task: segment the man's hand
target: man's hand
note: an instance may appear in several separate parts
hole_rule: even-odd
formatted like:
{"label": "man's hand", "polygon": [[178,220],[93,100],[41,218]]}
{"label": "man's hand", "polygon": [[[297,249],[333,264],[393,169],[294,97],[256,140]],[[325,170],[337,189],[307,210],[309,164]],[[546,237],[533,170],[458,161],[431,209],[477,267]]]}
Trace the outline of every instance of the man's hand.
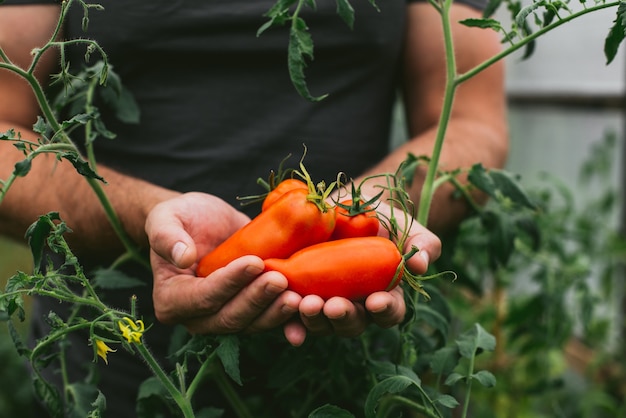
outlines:
{"label": "man's hand", "polygon": [[[308,334],[317,335],[333,334],[349,337],[360,335],[371,322],[383,327],[390,327],[403,321],[406,310],[401,287],[389,292],[378,292],[369,296],[364,303],[357,303],[338,297],[326,301],[315,295],[303,297],[287,289],[287,280],[282,274],[273,271],[264,273],[263,261],[255,256],[244,256],[205,277],[196,277],[195,270],[199,259],[248,222],[249,218],[220,199],[203,193],[188,193],[156,205],[148,216],[145,227],[151,248],[151,261],[154,278],[153,299],[157,318],[163,323],[182,323],[192,333],[260,332],[284,325],[285,336],[290,344],[297,346],[302,344]],[[440,255],[441,244],[438,238],[424,227],[414,224],[410,230],[405,250],[414,245],[421,250],[408,261],[409,269],[418,274],[425,273],[430,260],[436,259]],[[387,231],[381,227],[381,235]]]}
{"label": "man's hand", "polygon": [[[404,318],[406,311],[402,288],[399,286],[389,292],[383,291],[371,294],[363,303],[354,303],[344,298],[336,297],[325,301],[317,296],[312,295],[304,297],[299,307],[300,316],[299,321],[292,321],[285,326],[285,335],[292,344],[298,345],[303,342],[307,332],[316,335],[336,334],[343,336],[356,336],[362,333],[368,324],[373,323],[381,327],[387,328],[399,324]],[[427,271],[429,263],[437,259],[441,252],[441,240],[430,231],[415,221],[407,231],[408,237],[405,243],[404,253],[408,252],[414,245],[420,250],[408,260],[407,265],[414,274],[422,274]],[[376,209],[387,217],[391,214],[389,204],[381,203]],[[378,235],[388,236],[388,232],[382,225]],[[401,229],[404,224],[402,219],[397,220]]]}
{"label": "man's hand", "polygon": [[294,292],[286,291],[288,281],[281,274],[274,272],[262,273],[264,268],[263,261],[255,256],[242,257],[206,277],[196,277],[195,271],[198,259],[247,223],[249,218],[220,199],[204,193],[188,193],[158,204],[148,215],[145,228],[151,247],[151,261],[154,277],[153,298],[157,320],[166,323],[181,323],[192,333],[256,332],[271,329],[284,323],[297,312],[301,297]]}

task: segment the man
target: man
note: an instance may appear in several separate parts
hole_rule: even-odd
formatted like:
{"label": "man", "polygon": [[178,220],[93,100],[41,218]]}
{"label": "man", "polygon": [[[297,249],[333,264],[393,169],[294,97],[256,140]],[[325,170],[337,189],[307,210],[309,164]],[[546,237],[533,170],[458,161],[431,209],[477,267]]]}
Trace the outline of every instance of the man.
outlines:
{"label": "man", "polygon": [[[371,322],[386,328],[401,322],[406,311],[401,289],[373,294],[362,304],[339,298],[327,300],[288,291],[285,277],[275,272],[262,273],[263,261],[253,256],[242,257],[204,280],[195,277],[194,267],[200,257],[248,222],[254,211],[241,212],[235,197],[258,193],[254,180],[274,168],[289,153],[299,155],[305,142],[308,150],[305,164],[316,177],[330,181],[340,170],[356,181],[374,173],[393,172],[409,152],[420,156],[432,153],[446,76],[441,19],[434,7],[426,2],[380,1],[380,12],[365,2],[356,5],[355,26],[351,31],[337,16],[334,4],[319,4],[317,10],[302,11],[315,43],[315,58],[305,70],[311,93],[330,95],[316,104],[300,98],[291,86],[286,69],[286,28],[271,28],[257,38],[256,31],[266,20],[262,15],[273,5],[272,1],[204,1],[181,2],[171,1],[103,2],[105,12],[90,11],[87,32],[82,31],[83,8],[73,3],[61,36],[66,38],[89,37],[99,42],[117,73],[136,99],[142,112],[140,124],[121,123],[102,105],[104,122],[118,137],[111,141],[101,138],[95,143],[99,174],[107,180],[105,190],[128,235],[140,246],[151,248],[153,310],[158,320],[165,324],[181,324],[194,333],[261,332],[283,326],[287,342],[298,347],[308,335],[356,336]],[[105,265],[121,252],[121,245],[91,189],[69,164],[40,156],[27,176],[14,184],[0,207],[0,232],[19,238],[40,214],[56,210],[75,232],[67,237],[86,266]],[[479,161],[488,167],[502,167],[507,149],[503,68],[495,65],[459,87],[440,162],[443,168],[467,167]],[[60,6],[44,0],[10,0],[0,8],[0,45],[12,62],[27,68],[32,50],[48,41],[58,21]],[[31,127],[40,111],[28,85],[7,71],[0,71],[0,130],[17,129],[24,138],[36,138]],[[458,3],[451,10],[457,67],[461,73],[495,54],[500,46],[496,34],[454,23],[462,19],[481,16],[475,5]],[[437,192],[427,227],[438,234],[454,227],[468,211],[463,202],[452,199],[450,187]],[[419,274],[439,256],[440,240],[423,226],[414,225],[408,244],[421,249],[409,264]],[[404,99],[410,140],[389,153],[388,134],[398,86]],[[7,143],[0,143],[0,178],[6,179],[23,155]],[[58,65],[58,51],[51,50],[37,66],[37,76],[46,84]],[[153,331],[152,348],[159,351],[168,344],[168,328],[159,324]],[[46,312],[52,302],[38,301],[34,316],[35,337],[46,331],[37,316]],[[85,50],[71,47],[64,54],[74,69],[79,67]],[[424,173],[418,170],[410,194],[418,202]],[[151,311],[148,291],[138,295],[144,313]],[[127,303],[128,294],[122,292],[109,298],[115,305]],[[105,373],[114,377],[116,371],[109,365]],[[372,186],[364,192],[374,195]]]}

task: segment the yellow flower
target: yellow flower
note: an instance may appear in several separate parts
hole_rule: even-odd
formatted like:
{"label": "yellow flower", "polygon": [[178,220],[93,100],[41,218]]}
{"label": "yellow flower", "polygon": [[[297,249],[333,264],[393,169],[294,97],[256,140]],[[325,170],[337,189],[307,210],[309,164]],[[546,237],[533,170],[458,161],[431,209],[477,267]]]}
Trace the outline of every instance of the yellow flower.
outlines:
{"label": "yellow flower", "polygon": [[144,324],[142,320],[138,320],[134,323],[130,318],[126,317],[122,321],[118,321],[118,326],[121,332],[123,337],[130,343],[141,344],[141,338],[145,329]]}
{"label": "yellow flower", "polygon": [[116,352],[117,350],[112,349],[103,341],[99,339],[95,339],[96,351],[98,356],[102,358],[105,362],[105,364],[108,364],[107,357],[107,353],[110,352]]}

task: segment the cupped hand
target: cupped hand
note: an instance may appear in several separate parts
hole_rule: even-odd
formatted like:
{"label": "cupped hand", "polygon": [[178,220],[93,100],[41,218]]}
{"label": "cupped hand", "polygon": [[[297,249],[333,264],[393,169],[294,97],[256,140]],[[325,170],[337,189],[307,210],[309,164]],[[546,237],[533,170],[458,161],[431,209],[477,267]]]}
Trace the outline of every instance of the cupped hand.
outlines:
{"label": "cupped hand", "polygon": [[[370,323],[386,328],[399,324],[403,320],[406,313],[406,307],[402,288],[399,286],[390,291],[377,292],[369,295],[363,303],[355,302],[339,297],[332,298],[326,301],[319,297],[312,295],[304,297],[299,306],[300,319],[296,321],[290,321],[285,327],[285,336],[292,345],[299,345],[303,343],[307,334],[320,335],[327,335],[334,334],[342,336],[351,337],[361,334]],[[441,253],[441,241],[437,236],[425,227],[416,222],[411,222],[406,231],[407,237],[404,247],[404,253],[408,253],[415,246],[419,251],[407,261],[407,266],[414,274],[423,274],[427,271],[429,264],[437,259]],[[381,203],[376,210],[389,217],[392,209],[385,203]],[[387,229],[381,226],[378,235],[389,236]],[[404,218],[397,218],[400,229],[404,228],[405,222]]]}
{"label": "cupped hand", "polygon": [[157,319],[164,323],[181,323],[192,333],[257,332],[274,328],[284,323],[297,312],[301,297],[294,292],[286,291],[287,279],[278,272],[263,272],[264,265],[262,260],[255,256],[242,257],[205,277],[196,277],[195,271],[198,259],[246,224],[250,219],[219,198],[203,193],[187,193],[160,203],[153,208],[147,217],[145,228],[151,248],[150,258],[153,271],[153,300]]}

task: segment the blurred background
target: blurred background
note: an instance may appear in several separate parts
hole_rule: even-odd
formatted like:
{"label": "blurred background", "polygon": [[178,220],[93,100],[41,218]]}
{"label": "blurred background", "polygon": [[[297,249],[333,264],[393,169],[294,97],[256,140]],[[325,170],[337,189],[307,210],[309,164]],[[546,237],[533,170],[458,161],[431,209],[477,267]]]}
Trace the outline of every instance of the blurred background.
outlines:
{"label": "blurred background", "polygon": [[[597,188],[614,187],[621,197],[626,186],[624,134],[626,110],[625,91],[626,73],[623,44],[615,61],[607,67],[603,52],[604,40],[615,17],[615,9],[608,9],[569,23],[538,39],[533,56],[528,60],[521,60],[521,52],[507,58],[511,145],[511,154],[507,169],[520,175],[523,184],[531,186],[542,182],[546,173],[558,179],[575,192],[580,191],[582,199],[593,199],[594,187],[579,187],[580,166],[588,159],[596,144],[601,143],[608,135],[617,139],[608,163],[610,173]],[[0,417],[27,416],[24,412],[30,402],[30,382],[7,334],[5,326],[0,328],[0,363],[3,367],[0,382]],[[24,247],[0,238],[0,287],[17,270],[30,271],[30,255]],[[620,276],[614,278],[612,300],[600,301],[609,319],[609,331],[611,343],[619,346],[625,305],[623,284]],[[605,222],[616,230],[623,230],[626,220],[620,201]],[[401,141],[404,137],[401,112],[397,112],[398,127],[394,132],[394,141]],[[497,15],[498,20],[507,21],[507,15],[503,13]],[[519,291],[524,293],[525,289],[522,284]],[[25,332],[24,323],[19,332]]]}

